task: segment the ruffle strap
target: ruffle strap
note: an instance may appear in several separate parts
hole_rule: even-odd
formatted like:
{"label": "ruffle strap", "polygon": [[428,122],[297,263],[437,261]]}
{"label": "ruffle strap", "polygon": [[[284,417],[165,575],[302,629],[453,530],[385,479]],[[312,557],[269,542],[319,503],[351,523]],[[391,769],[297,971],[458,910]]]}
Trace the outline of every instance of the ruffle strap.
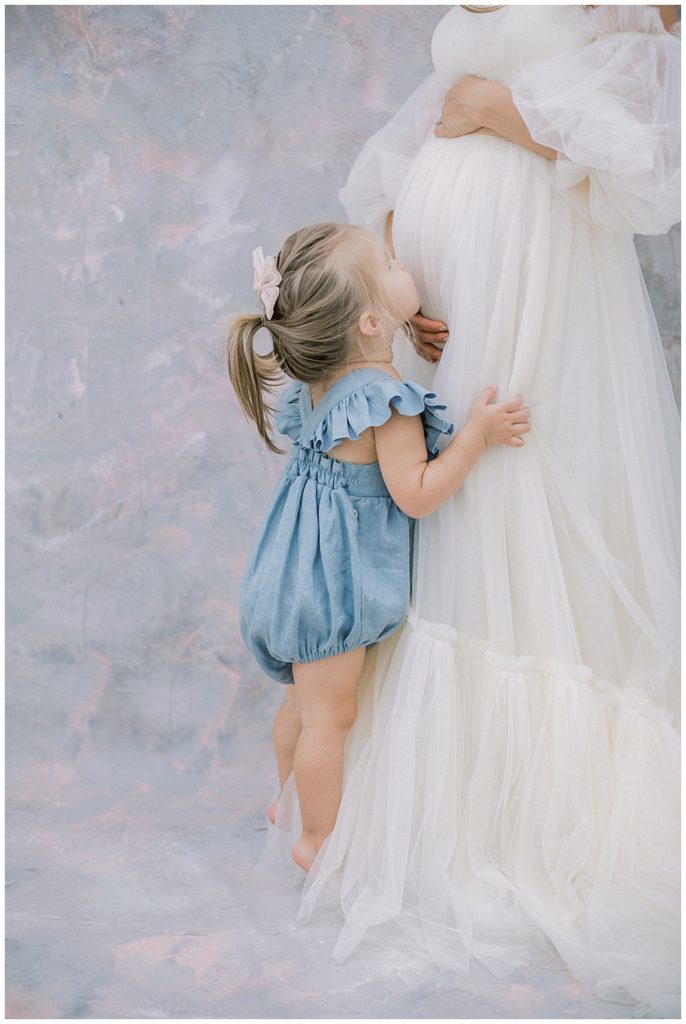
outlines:
{"label": "ruffle strap", "polygon": [[454,426],[440,415],[446,408],[433,393],[410,381],[398,381],[385,377],[367,383],[341,396],[311,424],[306,424],[300,444],[321,451],[329,451],[346,439],[357,440],[366,428],[380,426],[390,418],[393,408],[402,415],[412,416],[422,415],[427,450],[434,456],[440,449],[440,437],[453,434]]}
{"label": "ruffle strap", "polygon": [[284,392],[281,405],[276,415],[275,422],[278,432],[283,435],[288,436],[295,441],[299,440],[302,428],[302,417],[301,396],[303,384],[297,380],[289,386]]}

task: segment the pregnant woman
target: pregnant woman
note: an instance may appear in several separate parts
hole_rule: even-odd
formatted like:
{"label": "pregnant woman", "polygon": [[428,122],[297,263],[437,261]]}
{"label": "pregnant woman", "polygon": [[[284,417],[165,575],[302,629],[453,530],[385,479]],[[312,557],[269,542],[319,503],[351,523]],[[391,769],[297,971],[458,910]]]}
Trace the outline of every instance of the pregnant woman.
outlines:
{"label": "pregnant woman", "polygon": [[[563,964],[591,992],[660,1015],[676,1015],[678,976],[677,658],[678,616],[677,414],[658,332],[633,244],[632,233],[664,233],[678,218],[678,41],[654,7],[515,6],[453,9],[440,21],[431,43],[435,71],[387,125],[365,144],[341,196],[351,220],[390,234],[396,254],[415,279],[423,303],[417,345],[399,352],[398,370],[443,395],[453,420],[464,423],[472,396],[497,381],[500,395],[525,394],[533,425],[524,450],[490,450],[458,494],[417,527],[412,608],[408,624],[370,657],[347,747],[344,789],[338,819],[305,880],[298,921],[329,909],[344,919],[334,956],[341,960],[366,943],[411,949],[446,969],[466,969],[475,957],[500,977],[522,964]],[[292,783],[284,788],[279,827],[296,814]]]}

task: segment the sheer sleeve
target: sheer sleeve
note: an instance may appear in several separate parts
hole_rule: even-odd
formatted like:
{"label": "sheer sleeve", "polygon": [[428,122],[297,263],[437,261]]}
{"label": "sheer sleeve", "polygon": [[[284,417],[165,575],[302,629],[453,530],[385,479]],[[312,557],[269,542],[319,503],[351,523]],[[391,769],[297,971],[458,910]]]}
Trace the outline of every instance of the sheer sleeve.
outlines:
{"label": "sheer sleeve", "polygon": [[559,156],[552,164],[555,185],[575,203],[583,203],[590,220],[603,230],[658,234],[667,231],[680,217],[679,170],[680,85],[679,80],[680,41],[677,32],[665,32],[658,11],[649,7],[606,7],[588,13],[589,30],[596,38],[585,46],[568,50],[529,69],[512,84],[512,97],[534,140],[558,151]]}
{"label": "sheer sleeve", "polygon": [[396,197],[410,163],[429,134],[441,109],[444,89],[434,71],[413,93],[389,122],[368,139],[354,163],[344,188],[339,192],[339,198],[350,221],[363,226],[383,236],[387,213],[394,209]]}

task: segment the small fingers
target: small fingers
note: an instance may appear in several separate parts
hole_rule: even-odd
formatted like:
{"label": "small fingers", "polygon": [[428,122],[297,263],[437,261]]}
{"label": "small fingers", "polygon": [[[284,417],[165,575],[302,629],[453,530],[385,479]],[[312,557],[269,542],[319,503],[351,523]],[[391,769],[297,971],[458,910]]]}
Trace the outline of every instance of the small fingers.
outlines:
{"label": "small fingers", "polygon": [[507,400],[502,403],[503,409],[507,412],[513,412],[519,410],[523,405],[523,398],[521,395],[517,395],[512,398]]}
{"label": "small fingers", "polygon": [[504,417],[508,423],[512,425],[525,424],[530,421],[530,409],[519,409],[512,412],[504,412]]}

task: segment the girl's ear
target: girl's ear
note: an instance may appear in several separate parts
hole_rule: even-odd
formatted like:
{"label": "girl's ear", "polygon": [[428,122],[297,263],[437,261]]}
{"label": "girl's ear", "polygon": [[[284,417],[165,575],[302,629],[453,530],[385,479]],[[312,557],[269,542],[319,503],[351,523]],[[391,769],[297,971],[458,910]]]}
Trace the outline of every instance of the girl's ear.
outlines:
{"label": "girl's ear", "polygon": [[376,336],[381,333],[381,324],[379,318],[368,312],[360,316],[358,323],[358,327],[361,334],[368,337]]}

